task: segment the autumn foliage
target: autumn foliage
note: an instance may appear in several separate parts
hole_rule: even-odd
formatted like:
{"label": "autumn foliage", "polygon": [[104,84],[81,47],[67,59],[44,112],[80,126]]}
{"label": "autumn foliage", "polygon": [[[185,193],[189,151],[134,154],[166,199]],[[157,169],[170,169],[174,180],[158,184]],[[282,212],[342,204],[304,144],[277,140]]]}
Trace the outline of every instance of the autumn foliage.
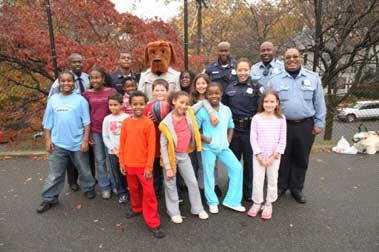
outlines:
{"label": "autumn foliage", "polygon": [[[19,133],[40,130],[41,126],[41,120],[46,102],[46,96],[51,85],[55,78],[52,63],[45,1],[33,0],[16,0],[14,1],[1,1],[0,6],[0,106],[1,130],[13,129]],[[148,42],[160,39],[172,41],[179,59],[183,58],[183,49],[172,26],[160,20],[144,21],[130,14],[121,14],[116,11],[113,4],[109,1],[104,0],[100,1],[72,0],[60,1],[50,0],[55,37],[58,66],[60,70],[66,68],[68,56],[75,51],[85,56],[85,71],[96,64],[110,71],[116,69],[119,49],[126,49],[131,51],[133,56],[136,60],[135,71],[143,70],[143,49]],[[175,67],[180,70],[183,66],[183,62],[179,61]]]}

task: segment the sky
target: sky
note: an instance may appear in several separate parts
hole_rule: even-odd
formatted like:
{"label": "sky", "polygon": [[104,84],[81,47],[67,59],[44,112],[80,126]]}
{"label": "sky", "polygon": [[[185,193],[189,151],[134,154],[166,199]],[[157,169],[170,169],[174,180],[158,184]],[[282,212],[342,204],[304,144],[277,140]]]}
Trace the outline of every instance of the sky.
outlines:
{"label": "sky", "polygon": [[121,13],[128,12],[132,12],[132,14],[144,19],[154,18],[156,16],[160,18],[165,21],[168,21],[171,17],[175,16],[180,6],[183,5],[183,1],[173,1],[169,4],[165,5],[163,0],[111,0],[115,5],[116,10]]}

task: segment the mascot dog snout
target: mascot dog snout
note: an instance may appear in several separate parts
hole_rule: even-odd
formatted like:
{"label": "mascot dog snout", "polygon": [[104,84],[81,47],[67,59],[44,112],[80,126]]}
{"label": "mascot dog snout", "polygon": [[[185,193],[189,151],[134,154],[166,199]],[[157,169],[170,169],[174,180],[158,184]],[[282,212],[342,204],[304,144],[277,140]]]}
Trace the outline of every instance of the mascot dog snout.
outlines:
{"label": "mascot dog snout", "polygon": [[161,75],[162,73],[166,73],[170,64],[175,64],[176,60],[176,56],[171,43],[167,41],[157,41],[149,43],[145,49],[145,64],[151,66],[151,71],[157,75]]}

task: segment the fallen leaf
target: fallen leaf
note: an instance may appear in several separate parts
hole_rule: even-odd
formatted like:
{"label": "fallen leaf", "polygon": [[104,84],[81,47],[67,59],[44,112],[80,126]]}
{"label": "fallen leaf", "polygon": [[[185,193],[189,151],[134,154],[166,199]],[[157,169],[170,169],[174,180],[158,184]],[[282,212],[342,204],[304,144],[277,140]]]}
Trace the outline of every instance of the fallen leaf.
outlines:
{"label": "fallen leaf", "polygon": [[26,179],[25,182],[25,183],[28,182],[32,180],[32,177],[30,177]]}
{"label": "fallen leaf", "polygon": [[78,203],[75,208],[77,209],[81,209],[82,207],[83,206],[79,203]]}
{"label": "fallen leaf", "polygon": [[92,221],[96,223],[100,220],[96,219],[94,220]]}

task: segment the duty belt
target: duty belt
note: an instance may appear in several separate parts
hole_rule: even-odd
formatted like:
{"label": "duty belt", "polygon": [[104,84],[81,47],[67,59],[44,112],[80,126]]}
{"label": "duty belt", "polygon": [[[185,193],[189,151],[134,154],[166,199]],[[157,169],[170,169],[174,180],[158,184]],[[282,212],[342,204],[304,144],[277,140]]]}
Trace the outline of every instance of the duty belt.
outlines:
{"label": "duty belt", "polygon": [[243,117],[237,118],[239,117],[233,117],[233,121],[235,125],[236,128],[247,129],[249,129],[251,124],[251,119],[253,118],[249,117]]}

